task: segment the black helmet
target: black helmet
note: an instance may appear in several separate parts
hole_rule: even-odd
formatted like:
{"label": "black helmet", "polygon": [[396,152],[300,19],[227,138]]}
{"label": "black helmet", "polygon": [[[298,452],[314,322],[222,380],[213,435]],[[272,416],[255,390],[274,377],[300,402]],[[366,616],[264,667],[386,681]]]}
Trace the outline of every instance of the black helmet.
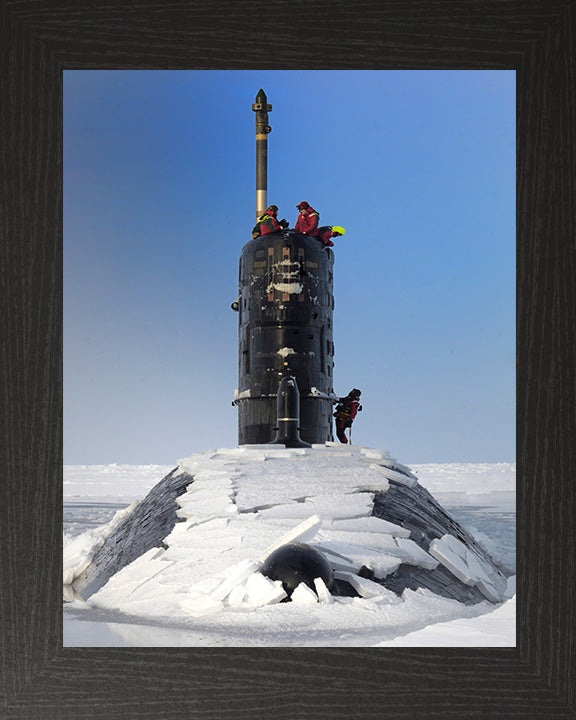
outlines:
{"label": "black helmet", "polygon": [[349,394],[349,397],[356,397],[356,398],[361,396],[361,392],[359,389],[355,388],[351,390]]}
{"label": "black helmet", "polygon": [[267,209],[267,210],[271,210],[277,213],[279,208],[275,205],[269,205]]}

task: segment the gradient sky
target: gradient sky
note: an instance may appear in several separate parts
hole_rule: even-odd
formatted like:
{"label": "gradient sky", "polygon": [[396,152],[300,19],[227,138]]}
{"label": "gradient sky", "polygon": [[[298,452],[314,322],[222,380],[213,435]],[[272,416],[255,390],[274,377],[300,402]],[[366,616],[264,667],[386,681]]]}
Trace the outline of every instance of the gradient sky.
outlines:
{"label": "gradient sky", "polygon": [[261,86],[273,107],[270,114],[268,198],[294,226],[298,202],[305,199],[320,212],[320,223],[345,226],[346,236],[335,239],[334,295],[335,393],[344,395],[353,387],[362,388],[363,409],[353,427],[353,443],[387,450],[402,463],[515,461],[515,75],[514,71],[97,71],[64,72],[64,460],[66,464],[170,464],[192,453],[237,445],[237,409],[231,405],[237,383],[237,315],[229,306],[237,296],[239,256],[255,222],[255,146],[253,102]]}

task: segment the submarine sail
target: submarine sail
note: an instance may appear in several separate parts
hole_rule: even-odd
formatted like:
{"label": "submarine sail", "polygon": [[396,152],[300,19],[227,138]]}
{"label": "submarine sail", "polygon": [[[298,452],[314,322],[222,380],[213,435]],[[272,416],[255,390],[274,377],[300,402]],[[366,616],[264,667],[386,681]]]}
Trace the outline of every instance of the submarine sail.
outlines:
{"label": "submarine sail", "polygon": [[246,244],[241,254],[239,276],[239,383],[235,402],[239,411],[239,445],[271,442],[275,438],[277,393],[282,377],[295,376],[300,393],[300,436],[307,443],[323,443],[333,439],[332,426],[334,346],[333,341],[333,252],[315,239],[289,231],[257,237]]}

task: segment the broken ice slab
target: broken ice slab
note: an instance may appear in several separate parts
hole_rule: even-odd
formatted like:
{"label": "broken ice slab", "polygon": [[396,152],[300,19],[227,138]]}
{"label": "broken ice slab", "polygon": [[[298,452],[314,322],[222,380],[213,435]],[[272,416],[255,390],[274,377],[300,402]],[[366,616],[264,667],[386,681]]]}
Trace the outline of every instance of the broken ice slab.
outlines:
{"label": "broken ice slab", "polygon": [[[444,538],[449,537],[445,535],[442,539],[434,539],[430,544],[429,549],[429,553],[448,569],[452,574],[463,582],[468,585],[474,585],[476,579],[470,571],[465,559],[455,551],[453,542],[447,543]],[[456,538],[452,538],[457,542]]]}
{"label": "broken ice slab", "polygon": [[394,470],[386,465],[382,464],[373,463],[369,465],[369,469],[375,470],[384,475],[388,480],[392,480],[401,484],[403,484],[409,487],[413,487],[418,484],[417,478],[409,476]]}
{"label": "broken ice slab", "polygon": [[329,552],[338,553],[352,561],[367,565],[382,558],[397,558],[403,562],[430,570],[435,569],[438,565],[438,560],[430,555],[413,541],[406,538],[397,538],[387,535],[364,535],[357,533],[332,531],[328,528],[322,531],[317,541],[319,548]]}
{"label": "broken ice slab", "polygon": [[467,549],[466,545],[459,540],[455,537],[448,534],[444,534],[441,539],[448,547],[460,557],[465,560],[466,556]]}
{"label": "broken ice slab", "polygon": [[395,593],[367,578],[363,578],[353,573],[345,572],[335,572],[333,576],[339,580],[343,580],[350,584],[362,598],[381,598],[393,605],[398,605],[403,600]]}
{"label": "broken ice slab", "polygon": [[193,519],[197,517],[209,517],[211,518],[219,516],[224,517],[232,516],[238,513],[238,509],[234,503],[227,499],[220,499],[216,497],[208,502],[194,502],[190,501],[183,503],[181,507],[177,510],[177,516],[186,519]]}
{"label": "broken ice slab", "polygon": [[374,516],[349,519],[336,519],[329,521],[325,521],[323,527],[327,530],[346,531],[364,533],[386,534],[395,537],[400,537],[409,538],[411,533],[409,529]]}
{"label": "broken ice slab", "polygon": [[486,579],[480,579],[476,584],[478,588],[486,598],[492,602],[497,603],[502,602],[506,597],[505,592],[501,592],[496,586],[495,584]]}
{"label": "broken ice slab", "polygon": [[389,452],[386,450],[381,450],[363,447],[360,448],[360,454],[369,459],[385,460],[391,463],[395,462],[395,459],[391,458]]}
{"label": "broken ice slab", "polygon": [[258,558],[259,562],[263,563],[272,552],[283,545],[294,542],[305,542],[313,538],[322,524],[321,518],[316,515],[312,515],[280,537],[277,541],[268,547]]}
{"label": "broken ice slab", "polygon": [[225,578],[209,595],[215,600],[222,600],[238,585],[246,580],[248,576],[260,569],[261,563],[256,561],[248,560],[244,560],[239,563],[228,570]]}
{"label": "broken ice slab", "polygon": [[399,556],[406,562],[410,564],[419,566],[429,570],[432,570],[438,567],[438,560],[425,551],[412,540],[403,538],[398,538],[396,541],[399,551]]}
{"label": "broken ice slab", "polygon": [[314,542],[313,547],[324,554],[333,571],[334,570],[344,570],[354,572],[359,571],[363,564],[363,560],[346,556],[331,549],[327,543],[322,543]]}
{"label": "broken ice slab", "polygon": [[181,543],[183,537],[193,537],[195,532],[201,527],[203,534],[207,529],[216,528],[222,528],[228,526],[229,518],[218,516],[219,517],[196,518],[190,519],[176,523],[170,534],[165,537],[163,542],[168,546]]}
{"label": "broken ice slab", "polygon": [[318,603],[318,597],[315,592],[304,583],[300,583],[293,591],[291,597],[291,601],[296,604],[303,605],[310,605]]}
{"label": "broken ice slab", "polygon": [[389,488],[389,483],[387,477],[383,477],[380,479],[369,479],[359,484],[355,488],[356,492],[368,492],[372,493],[381,492],[379,493],[386,492]]}
{"label": "broken ice slab", "polygon": [[246,596],[246,587],[245,583],[241,583],[233,589],[230,593],[227,598],[227,602],[230,607],[236,608],[241,606]]}
{"label": "broken ice slab", "polygon": [[314,584],[316,592],[319,602],[325,604],[330,604],[334,602],[333,598],[323,579],[319,577],[314,579]]}
{"label": "broken ice slab", "polygon": [[277,603],[287,597],[287,595],[280,580],[271,580],[260,573],[261,572],[255,572],[247,578],[245,586],[246,590],[246,599],[249,605],[255,607]]}
{"label": "broken ice slab", "polygon": [[488,565],[478,556],[457,539],[450,535],[445,535],[440,539],[433,540],[429,549],[430,554],[437,559],[456,577],[466,584],[476,586],[486,598],[493,602],[501,602],[505,596],[505,578],[501,578],[491,571]]}
{"label": "broken ice slab", "polygon": [[[401,562],[400,558],[385,554],[378,550],[371,550],[367,548],[358,546],[346,546],[329,541],[318,543],[314,543],[314,547],[324,553],[333,571],[342,571],[358,573],[363,566],[371,568],[377,577],[382,578],[397,570]],[[346,551],[348,555],[335,551],[334,546]]]}
{"label": "broken ice slab", "polygon": [[373,499],[369,494],[361,493],[338,493],[332,495],[324,494],[306,498],[305,503],[286,503],[262,510],[259,514],[266,518],[300,518],[312,513],[328,519],[362,517],[371,515],[373,508]]}

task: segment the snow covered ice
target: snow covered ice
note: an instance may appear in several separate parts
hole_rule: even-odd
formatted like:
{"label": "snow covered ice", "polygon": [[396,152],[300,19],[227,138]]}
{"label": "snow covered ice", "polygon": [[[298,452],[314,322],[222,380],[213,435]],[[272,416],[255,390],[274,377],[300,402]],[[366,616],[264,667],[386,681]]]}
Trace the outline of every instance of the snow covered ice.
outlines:
{"label": "snow covered ice", "polygon": [[[511,513],[515,498],[515,469],[514,464],[402,466],[386,452],[331,443],[309,449],[287,449],[280,446],[252,445],[208,451],[179,461],[178,470],[195,478],[177,499],[179,520],[160,548],[153,548],[117,572],[100,590],[83,601],[70,588],[73,579],[90,566],[91,558],[120,521],[132,513],[150,488],[172,468],[159,466],[66,466],[65,471],[65,502],[123,499],[128,507],[117,513],[110,523],[74,537],[65,534],[64,555],[65,605],[65,646],[371,646],[398,645],[515,646],[514,578],[500,586],[476,558],[466,555],[466,547],[450,536],[439,539],[428,554],[415,543],[406,529],[372,516],[374,492],[386,492],[390,480],[423,485],[446,506],[472,511],[478,506]],[[303,584],[287,603],[281,584],[259,573],[264,559],[275,547],[296,541],[308,543],[326,555],[338,578],[351,583],[359,597],[333,596],[323,583],[315,583],[315,592]],[[376,570],[379,578],[395,570],[402,562],[428,569],[442,563],[469,584],[484,588],[487,600],[470,606],[423,589],[403,591],[401,595],[357,574],[362,565]],[[513,572],[513,552],[500,557],[487,532],[475,536],[502,563]]]}

